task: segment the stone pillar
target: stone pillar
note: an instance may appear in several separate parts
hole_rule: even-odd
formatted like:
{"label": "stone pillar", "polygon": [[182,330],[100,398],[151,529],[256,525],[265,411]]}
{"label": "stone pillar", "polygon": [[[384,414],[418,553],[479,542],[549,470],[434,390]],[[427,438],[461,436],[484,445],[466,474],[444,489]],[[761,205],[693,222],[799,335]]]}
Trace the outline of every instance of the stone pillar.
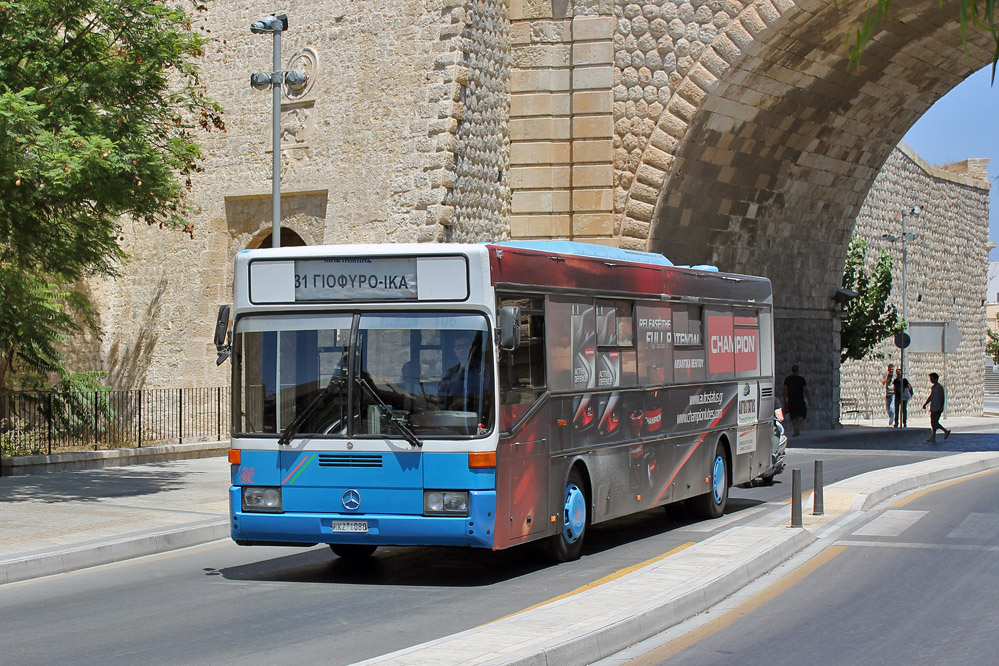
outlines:
{"label": "stone pillar", "polygon": [[800,373],[805,379],[812,399],[809,403],[807,418],[803,426],[804,431],[834,428],[838,423],[840,390],[839,369],[839,340],[840,320],[831,309],[827,312],[802,309],[778,308],[775,312],[775,369],[778,396],[782,396],[783,379],[790,374],[792,365],[799,365]]}
{"label": "stone pillar", "polygon": [[614,17],[609,15],[573,16],[569,3],[510,1],[511,36],[511,117],[510,122],[512,215],[511,236],[515,239],[567,238],[612,243],[614,234],[613,183],[613,128],[612,105]]}

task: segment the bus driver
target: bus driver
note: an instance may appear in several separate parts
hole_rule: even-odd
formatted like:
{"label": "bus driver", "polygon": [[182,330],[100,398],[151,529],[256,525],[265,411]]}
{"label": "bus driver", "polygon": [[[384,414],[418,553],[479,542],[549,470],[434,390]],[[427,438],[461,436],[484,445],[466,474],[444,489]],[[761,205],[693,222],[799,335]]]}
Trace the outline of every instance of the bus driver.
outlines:
{"label": "bus driver", "polygon": [[451,410],[481,412],[480,405],[481,392],[492,386],[488,370],[483,376],[482,369],[481,346],[477,335],[474,339],[471,332],[461,332],[455,337],[453,345],[454,354],[458,362],[446,370],[439,383],[438,390],[438,399],[444,409]]}

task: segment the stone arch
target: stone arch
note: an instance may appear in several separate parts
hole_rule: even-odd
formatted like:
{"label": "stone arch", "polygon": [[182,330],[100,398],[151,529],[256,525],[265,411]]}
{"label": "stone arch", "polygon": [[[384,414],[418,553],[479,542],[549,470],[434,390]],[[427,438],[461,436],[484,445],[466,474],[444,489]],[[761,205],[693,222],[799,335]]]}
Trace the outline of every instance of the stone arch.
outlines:
{"label": "stone arch", "polygon": [[[831,298],[837,287],[857,212],[878,171],[906,131],[931,104],[991,59],[990,36],[971,30],[966,54],[963,48],[955,8],[927,0],[891,12],[857,70],[848,70],[844,40],[864,2],[814,3],[763,0],[744,6],[737,2],[690,3],[690,23],[666,23],[683,31],[674,43],[684,54],[670,63],[669,93],[654,124],[636,115],[615,89],[617,204],[621,245],[661,251],[679,264],[713,263],[731,271],[767,275],[775,285],[778,374],[798,360],[828,389],[822,404],[838,405],[838,327]],[[826,426],[835,419],[832,407],[816,419]],[[628,49],[627,37],[617,47]],[[629,131],[631,146],[621,135]]]}
{"label": "stone arch", "polygon": [[[297,233],[292,229],[282,226],[281,230],[281,247],[303,247],[309,244]],[[272,247],[273,237],[272,231],[268,230],[261,230],[246,249],[266,249]]]}

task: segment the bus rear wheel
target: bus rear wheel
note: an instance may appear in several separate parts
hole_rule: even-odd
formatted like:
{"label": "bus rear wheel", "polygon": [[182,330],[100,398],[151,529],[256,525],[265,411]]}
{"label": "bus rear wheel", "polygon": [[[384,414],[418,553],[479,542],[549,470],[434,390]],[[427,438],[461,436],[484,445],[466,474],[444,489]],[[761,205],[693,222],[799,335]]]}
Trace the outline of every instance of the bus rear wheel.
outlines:
{"label": "bus rear wheel", "polygon": [[709,482],[711,488],[707,493],[690,499],[689,506],[698,517],[709,519],[717,518],[723,515],[729,492],[729,473],[724,445],[720,441],[716,446],[711,462]]}
{"label": "bus rear wheel", "polygon": [[375,551],[377,546],[373,545],[359,544],[328,544],[333,553],[342,558],[352,560],[361,560],[369,558]]}
{"label": "bus rear wheel", "polygon": [[561,528],[558,533],[549,538],[548,545],[548,551],[551,559],[557,562],[564,562],[576,560],[580,557],[585,534],[590,522],[588,500],[582,475],[577,468],[573,468],[569,474],[563,496],[563,504],[560,508]]}

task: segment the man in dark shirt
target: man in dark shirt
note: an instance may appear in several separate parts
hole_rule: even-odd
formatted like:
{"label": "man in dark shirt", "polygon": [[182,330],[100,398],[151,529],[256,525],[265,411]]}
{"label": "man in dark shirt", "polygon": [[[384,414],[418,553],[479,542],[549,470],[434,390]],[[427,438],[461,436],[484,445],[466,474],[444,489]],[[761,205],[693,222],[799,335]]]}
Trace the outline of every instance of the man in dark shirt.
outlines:
{"label": "man in dark shirt", "polygon": [[929,373],[929,377],[931,384],[931,392],[922,406],[925,410],[929,405],[930,409],[931,437],[925,441],[933,443],[936,443],[936,430],[941,429],[944,433],[944,440],[950,436],[951,431],[940,424],[940,417],[944,408],[945,400],[945,392],[943,386],[939,382],[939,375],[935,372]]}
{"label": "man in dark shirt", "polygon": [[799,367],[796,363],[791,369],[791,374],[784,380],[784,404],[793,426],[793,435],[797,437],[800,433],[799,428],[807,415],[807,404],[811,399],[805,380],[799,373]]}

